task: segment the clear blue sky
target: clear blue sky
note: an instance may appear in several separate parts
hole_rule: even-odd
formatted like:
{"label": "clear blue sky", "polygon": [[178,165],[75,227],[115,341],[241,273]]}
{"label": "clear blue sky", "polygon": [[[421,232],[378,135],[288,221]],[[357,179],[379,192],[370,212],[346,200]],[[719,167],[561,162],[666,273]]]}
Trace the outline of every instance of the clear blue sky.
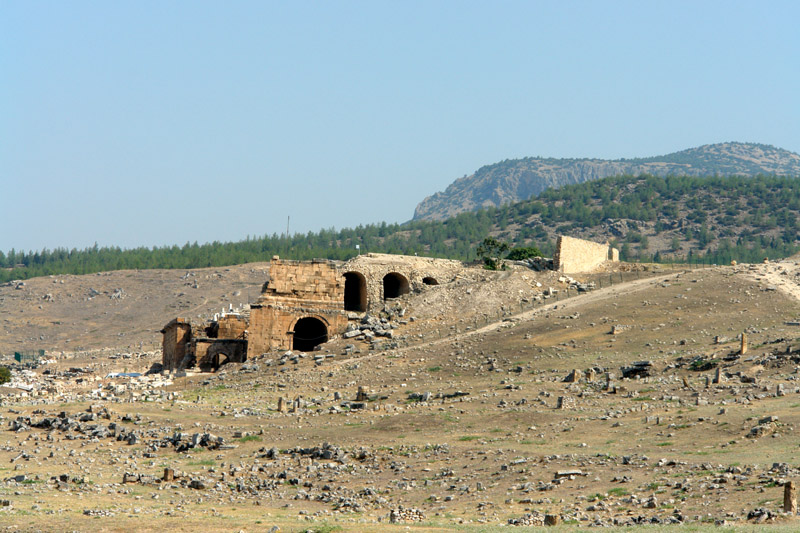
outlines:
{"label": "clear blue sky", "polygon": [[524,156],[616,158],[659,155],[703,144],[727,141],[761,142],[800,152],[800,2],[665,1],[485,2],[446,1],[228,2],[177,1],[49,2],[8,0],[0,4],[0,250],[115,245],[126,247],[232,240],[284,231],[290,215],[292,233],[411,219],[416,203],[483,165]]}

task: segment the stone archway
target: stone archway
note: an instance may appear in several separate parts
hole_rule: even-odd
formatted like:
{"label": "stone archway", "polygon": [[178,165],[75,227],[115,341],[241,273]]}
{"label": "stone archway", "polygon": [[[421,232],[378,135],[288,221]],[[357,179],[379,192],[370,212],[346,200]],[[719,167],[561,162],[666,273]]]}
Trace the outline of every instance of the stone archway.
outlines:
{"label": "stone archway", "polygon": [[217,370],[229,361],[229,358],[228,354],[221,352],[217,352],[214,356],[214,362],[215,370]]}
{"label": "stone archway", "polygon": [[344,274],[345,281],[344,290],[344,307],[345,311],[366,312],[368,303],[367,296],[367,284],[365,276],[358,272],[348,272]]}
{"label": "stone archway", "polygon": [[396,298],[401,296],[410,292],[410,285],[408,279],[404,276],[396,272],[389,272],[383,279],[384,299]]}
{"label": "stone archway", "polygon": [[298,320],[295,324],[293,330],[292,349],[297,351],[308,352],[313,351],[315,347],[328,341],[328,329],[326,324],[320,319],[313,317],[305,317]]}

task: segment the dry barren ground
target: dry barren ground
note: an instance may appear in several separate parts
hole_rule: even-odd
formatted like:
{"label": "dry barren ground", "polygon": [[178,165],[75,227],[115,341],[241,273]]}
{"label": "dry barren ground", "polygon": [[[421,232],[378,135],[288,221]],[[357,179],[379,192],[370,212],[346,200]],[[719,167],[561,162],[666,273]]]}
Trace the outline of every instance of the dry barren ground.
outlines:
{"label": "dry barren ground", "polygon": [[[797,481],[800,416],[798,264],[789,262],[658,273],[560,300],[550,299],[535,307],[526,305],[551,286],[565,291],[556,274],[525,271],[495,274],[478,271],[399,301],[409,320],[397,329],[397,346],[380,352],[361,345],[343,355],[346,342],[338,339],[323,347],[332,356],[317,364],[311,358],[272,353],[241,365],[228,365],[216,374],[142,380],[105,377],[110,370],[146,370],[158,357],[157,352],[71,352],[23,377],[44,392],[22,396],[13,392],[3,398],[0,455],[0,522],[6,530],[220,530],[270,531],[343,530],[493,531],[549,519],[561,523],[556,529],[595,526],[702,529],[726,525],[739,528],[797,530],[795,518],[781,513],[785,481]],[[17,301],[5,329],[14,333],[50,316],[38,299]],[[211,312],[231,290],[257,290],[263,281],[263,265],[240,267],[236,286],[219,287]],[[150,335],[175,313],[165,299],[150,319],[135,318]],[[87,331],[81,346],[113,346],[117,316],[111,314],[96,321],[100,330],[113,332],[95,345]],[[180,292],[181,273],[165,272],[170,294]],[[103,292],[93,276],[75,282]],[[54,327],[42,332],[61,350]],[[749,349],[741,355],[739,335],[745,331]],[[40,283],[58,285],[47,279],[27,284],[34,295]],[[355,399],[361,386],[367,398]]]}
{"label": "dry barren ground", "polygon": [[167,270],[115,271],[82,276],[51,276],[4,284],[0,288],[0,308],[3,316],[0,325],[0,353],[12,353],[16,350],[37,349],[71,352],[102,348],[133,349],[152,349],[160,344],[158,331],[169,319],[179,315],[195,319],[199,316],[207,317],[232,304],[236,306],[256,300],[267,274],[269,263],[253,263],[237,266],[188,270]]}

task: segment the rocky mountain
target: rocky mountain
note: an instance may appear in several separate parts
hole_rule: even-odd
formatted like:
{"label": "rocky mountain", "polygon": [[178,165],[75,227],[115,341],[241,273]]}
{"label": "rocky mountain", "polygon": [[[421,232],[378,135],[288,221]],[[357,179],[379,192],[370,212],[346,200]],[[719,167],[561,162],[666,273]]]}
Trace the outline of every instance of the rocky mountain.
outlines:
{"label": "rocky mountain", "polygon": [[762,174],[789,176],[800,176],[800,155],[773,146],[750,143],[728,142],[701,146],[666,155],[646,158],[612,160],[592,159],[562,159],[535,157],[504,161],[483,167],[471,175],[456,180],[446,190],[425,198],[415,209],[414,220],[443,220],[461,212],[477,210],[482,207],[497,206],[530,198],[546,189],[619,175],[651,174],[660,176],[675,175],[701,176],[728,175],[752,176]]}

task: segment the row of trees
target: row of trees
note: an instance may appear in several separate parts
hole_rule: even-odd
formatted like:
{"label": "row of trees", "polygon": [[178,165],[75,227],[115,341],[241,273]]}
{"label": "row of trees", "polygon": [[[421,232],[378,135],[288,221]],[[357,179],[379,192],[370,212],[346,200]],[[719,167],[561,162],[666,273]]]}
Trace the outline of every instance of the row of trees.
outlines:
{"label": "row of trees", "polygon": [[[477,249],[487,235],[509,243],[509,250],[535,246],[544,256],[552,256],[555,247],[554,234],[590,229],[602,239],[610,221],[625,220],[644,224],[654,228],[654,235],[630,230],[619,242],[623,259],[632,260],[749,261],[788,256],[797,251],[800,234],[800,179],[761,176],[754,178],[728,177],[659,177],[645,175],[614,177],[545,191],[537,199],[461,214],[444,221],[414,221],[403,224],[372,224],[338,230],[331,228],[288,237],[275,234],[248,238],[239,242],[186,243],[182,246],[126,249],[95,246],[81,250],[65,249],[0,253],[0,282],[52,274],[85,274],[108,270],[165,268],[178,269],[220,266],[267,260],[274,254],[295,259],[327,258],[344,260],[354,256],[358,244],[361,252],[381,252],[451,258],[469,261],[485,257]],[[650,250],[650,242],[653,237],[665,231],[672,232],[670,249]]]}

